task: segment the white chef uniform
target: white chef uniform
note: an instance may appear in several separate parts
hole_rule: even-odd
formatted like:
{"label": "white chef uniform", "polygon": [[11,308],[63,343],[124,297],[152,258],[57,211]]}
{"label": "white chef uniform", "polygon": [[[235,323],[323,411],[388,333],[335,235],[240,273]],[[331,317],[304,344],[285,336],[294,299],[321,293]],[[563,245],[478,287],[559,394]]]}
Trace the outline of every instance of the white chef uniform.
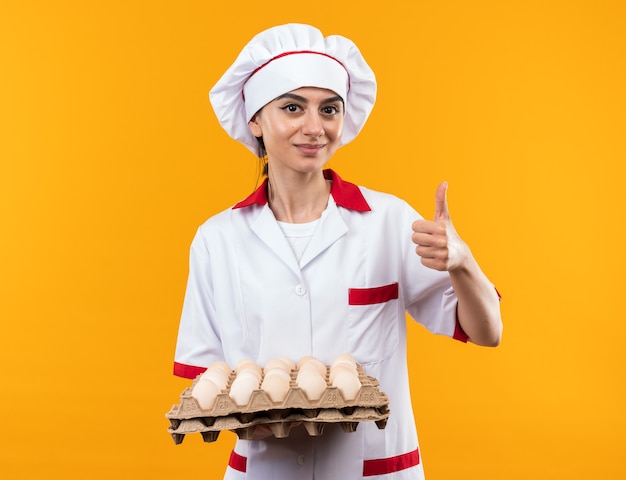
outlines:
{"label": "white chef uniform", "polygon": [[393,196],[348,183],[330,169],[323,172],[332,183],[330,200],[299,262],[267,204],[266,183],[245,200],[211,218],[199,228],[191,247],[190,270],[176,349],[174,373],[192,379],[213,362],[222,359],[232,366],[245,357],[263,365],[272,358],[287,356],[295,362],[308,354],[329,364],[341,353],[351,353],[367,374],[380,379],[380,389],[389,396],[391,413],[385,429],[378,429],[373,422],[360,423],[356,431],[348,433],[330,424],[319,437],[310,437],[302,426],[293,429],[287,439],[238,440],[224,478],[231,480],[340,480],[373,479],[414,480],[424,478],[410,399],[406,358],[406,313],[429,330],[464,341],[468,340],[456,319],[456,300],[448,274],[423,267],[411,239],[411,224],[420,217],[407,203]]}

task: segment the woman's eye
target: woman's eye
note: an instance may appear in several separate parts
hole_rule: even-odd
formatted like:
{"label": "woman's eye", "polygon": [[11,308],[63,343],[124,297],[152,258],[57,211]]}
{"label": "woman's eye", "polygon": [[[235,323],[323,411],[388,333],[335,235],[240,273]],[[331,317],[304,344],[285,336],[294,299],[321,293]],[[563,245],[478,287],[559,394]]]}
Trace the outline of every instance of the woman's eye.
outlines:
{"label": "woman's eye", "polygon": [[292,113],[294,113],[298,111],[300,107],[297,105],[293,104],[289,104],[281,108],[284,109],[282,110]]}
{"label": "woman's eye", "polygon": [[340,111],[338,107],[333,105],[329,105],[322,108],[322,112],[327,115],[333,115],[339,113]]}

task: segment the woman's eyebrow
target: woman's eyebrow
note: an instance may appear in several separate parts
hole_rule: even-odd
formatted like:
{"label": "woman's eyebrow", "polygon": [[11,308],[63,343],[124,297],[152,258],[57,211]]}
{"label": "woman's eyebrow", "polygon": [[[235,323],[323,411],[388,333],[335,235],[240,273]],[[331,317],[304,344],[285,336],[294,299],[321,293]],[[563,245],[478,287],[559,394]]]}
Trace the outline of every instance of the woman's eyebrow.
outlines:
{"label": "woman's eyebrow", "polygon": [[276,100],[278,100],[287,98],[298,101],[304,103],[308,103],[308,100],[304,97],[294,94],[290,93],[286,93],[276,97],[275,101]]}
{"label": "woman's eyebrow", "polygon": [[[276,100],[285,99],[285,98],[290,99],[304,103],[308,103],[308,99],[299,95],[291,93],[286,93],[276,97],[275,101]],[[343,102],[343,100],[339,95],[322,100],[321,103],[325,104],[339,101]]]}
{"label": "woman's eyebrow", "polygon": [[343,103],[343,100],[341,96],[337,95],[324,100],[320,103],[333,103],[338,101]]}

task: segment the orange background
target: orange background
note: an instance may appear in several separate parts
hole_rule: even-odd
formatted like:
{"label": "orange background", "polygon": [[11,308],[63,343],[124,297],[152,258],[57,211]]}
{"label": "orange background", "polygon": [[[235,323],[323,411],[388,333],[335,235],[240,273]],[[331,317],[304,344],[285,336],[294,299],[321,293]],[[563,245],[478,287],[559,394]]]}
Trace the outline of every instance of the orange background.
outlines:
{"label": "orange background", "polygon": [[256,180],[256,159],[221,130],[208,103],[207,92],[252,35],[267,27],[293,20],[353,38],[377,74],[380,94],[372,116],[358,140],[338,151],[331,165],[346,179],[404,197],[427,217],[433,214],[436,184],[447,179],[452,219],[503,296],[504,340],[498,349],[483,349],[433,336],[411,323],[410,336],[414,406],[428,479],[625,479],[626,402],[623,295],[626,126],[626,11],[622,1],[384,1],[380,7],[326,0],[309,3],[280,2],[3,0],[0,4],[0,404],[2,415],[0,470],[7,479],[219,478],[235,436],[227,432],[211,445],[192,435],[176,447],[168,434],[164,416],[188,382],[170,375],[186,276],[188,248],[197,225],[251,192]]}

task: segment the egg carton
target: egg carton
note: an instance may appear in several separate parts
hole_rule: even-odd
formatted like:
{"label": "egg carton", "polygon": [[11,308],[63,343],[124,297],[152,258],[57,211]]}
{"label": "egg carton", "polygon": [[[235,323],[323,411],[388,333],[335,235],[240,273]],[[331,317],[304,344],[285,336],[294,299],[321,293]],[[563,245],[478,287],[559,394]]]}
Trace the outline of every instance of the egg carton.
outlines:
{"label": "egg carton", "polygon": [[[240,439],[252,439],[258,425],[267,425],[275,437],[280,438],[288,437],[291,429],[302,423],[310,436],[318,436],[322,434],[326,423],[339,423],[345,432],[354,432],[360,422],[374,421],[379,429],[384,429],[390,413],[388,396],[378,389],[379,383],[374,377],[367,376],[359,364],[356,369],[362,386],[353,400],[345,400],[338,388],[329,385],[318,400],[309,400],[296,383],[297,370],[292,370],[290,388],[284,400],[280,402],[274,402],[264,390],[258,389],[253,392],[246,406],[237,405],[230,397],[228,393],[235,375],[231,373],[226,389],[219,393],[212,408],[204,411],[192,395],[193,386],[199,381],[200,375],[193,382],[191,387],[185,389],[180,396],[180,403],[173,406],[166,416],[170,423],[168,431],[176,444],[180,444],[186,434],[201,433],[205,442],[214,442],[223,430],[233,431]],[[328,367],[326,377],[328,383]]]}

